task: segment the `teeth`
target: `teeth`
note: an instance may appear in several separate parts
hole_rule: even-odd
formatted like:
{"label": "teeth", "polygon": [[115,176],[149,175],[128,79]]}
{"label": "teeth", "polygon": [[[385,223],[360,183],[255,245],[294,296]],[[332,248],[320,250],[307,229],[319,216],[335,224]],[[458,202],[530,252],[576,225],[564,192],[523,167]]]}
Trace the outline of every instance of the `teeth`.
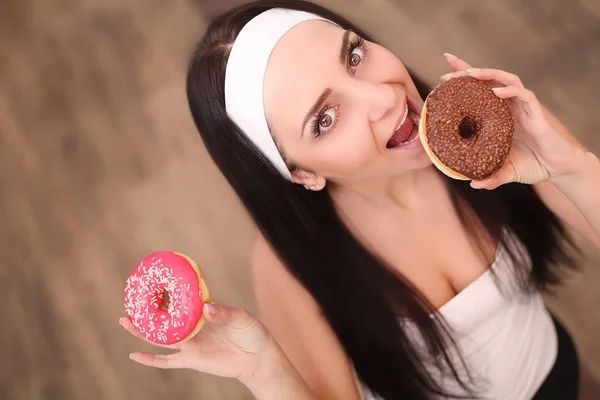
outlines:
{"label": "teeth", "polygon": [[412,119],[413,123],[416,123],[414,124],[418,125],[420,118],[416,113],[411,110],[409,110],[408,116]]}
{"label": "teeth", "polygon": [[407,117],[409,113],[408,104],[406,104],[406,108],[405,113],[402,119],[398,125],[395,130],[396,131],[403,125],[406,120]]}
{"label": "teeth", "polygon": [[[403,142],[401,142],[401,145],[403,145],[411,143],[419,139],[418,130],[418,117],[414,112],[410,111],[409,112],[409,116],[413,122],[414,123],[413,127],[413,131],[407,140]],[[414,134],[414,137],[411,136]]]}
{"label": "teeth", "polygon": [[417,135],[416,134],[413,138],[403,142],[401,142],[402,145],[409,144],[417,140],[418,138],[419,140],[419,136]]}

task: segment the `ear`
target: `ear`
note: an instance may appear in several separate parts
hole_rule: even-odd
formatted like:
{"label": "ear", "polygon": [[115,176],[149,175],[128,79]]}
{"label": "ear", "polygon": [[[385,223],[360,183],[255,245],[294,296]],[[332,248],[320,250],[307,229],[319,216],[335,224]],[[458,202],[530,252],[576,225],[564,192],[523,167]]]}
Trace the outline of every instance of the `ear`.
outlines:
{"label": "ear", "polygon": [[318,191],[322,190],[326,186],[326,182],[325,178],[312,172],[310,172],[300,169],[295,170],[291,171],[292,178],[295,183],[302,185],[309,190]]}

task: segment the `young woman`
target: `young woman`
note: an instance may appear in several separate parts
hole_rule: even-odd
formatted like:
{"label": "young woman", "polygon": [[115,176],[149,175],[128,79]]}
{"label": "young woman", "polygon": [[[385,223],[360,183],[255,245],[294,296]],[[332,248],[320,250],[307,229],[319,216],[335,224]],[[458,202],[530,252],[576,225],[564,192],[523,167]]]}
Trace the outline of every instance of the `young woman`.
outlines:
{"label": "young woman", "polygon": [[[573,245],[567,230],[571,228],[600,244],[600,165],[598,158],[581,146],[558,120],[545,110],[515,75],[495,69],[475,69],[455,56],[445,55],[456,74],[467,74],[494,84],[496,94],[508,102],[517,125],[513,148],[504,167],[487,180],[468,183],[449,179],[435,170],[418,140],[416,122],[429,88],[394,55],[344,18],[307,1],[259,1],[233,9],[212,22],[192,58],[187,83],[190,108],[200,133],[214,161],[238,194],[260,230],[253,257],[254,286],[265,326],[245,311],[212,304],[206,307],[209,323],[194,340],[177,347],[180,351],[170,355],[132,354],[134,361],[160,368],[187,368],[242,380],[259,399],[387,399],[476,398],[499,399],[576,399],[578,388],[578,360],[570,336],[544,306],[539,293],[560,282],[563,270],[574,269]],[[121,319],[125,328],[136,334],[129,319]]]}

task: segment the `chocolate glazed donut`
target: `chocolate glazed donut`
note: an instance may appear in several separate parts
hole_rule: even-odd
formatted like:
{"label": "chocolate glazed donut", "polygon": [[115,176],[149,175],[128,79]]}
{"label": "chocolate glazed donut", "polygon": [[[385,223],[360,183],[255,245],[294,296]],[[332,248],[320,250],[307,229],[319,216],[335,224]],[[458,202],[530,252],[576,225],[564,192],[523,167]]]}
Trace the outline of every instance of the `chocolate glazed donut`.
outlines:
{"label": "chocolate glazed donut", "polygon": [[420,139],[429,157],[437,168],[451,178],[462,180],[480,180],[488,177],[502,167],[510,151],[514,129],[514,122],[509,108],[505,101],[496,96],[489,84],[468,76],[463,76],[450,79],[433,90],[426,99],[419,125]]}

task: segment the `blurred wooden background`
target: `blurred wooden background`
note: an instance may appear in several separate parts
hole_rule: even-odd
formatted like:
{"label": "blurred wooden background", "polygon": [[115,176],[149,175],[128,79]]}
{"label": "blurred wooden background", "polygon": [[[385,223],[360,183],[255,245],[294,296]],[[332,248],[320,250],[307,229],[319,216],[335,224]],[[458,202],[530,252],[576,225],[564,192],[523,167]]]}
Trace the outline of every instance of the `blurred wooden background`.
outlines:
{"label": "blurred wooden background", "polygon": [[[0,3],[0,250],[4,257],[0,269],[0,322],[0,398],[21,400],[56,399],[250,399],[248,392],[236,382],[185,371],[162,371],[140,367],[127,359],[128,352],[147,348],[118,327],[117,319],[123,314],[123,281],[139,259],[156,248],[173,248],[195,257],[204,267],[217,300],[256,311],[248,276],[248,255],[254,234],[252,224],[233,194],[208,157],[192,124],[184,94],[185,67],[191,50],[213,15],[241,1],[225,0],[102,0],[10,0]],[[517,73],[584,143],[600,154],[600,1],[529,0],[477,1],[397,0],[320,0],[364,27],[432,82],[448,70],[441,53],[452,52],[479,66],[493,66]],[[584,361],[584,399],[600,399],[600,256],[591,251],[584,274],[574,277],[550,304],[572,331]]]}

